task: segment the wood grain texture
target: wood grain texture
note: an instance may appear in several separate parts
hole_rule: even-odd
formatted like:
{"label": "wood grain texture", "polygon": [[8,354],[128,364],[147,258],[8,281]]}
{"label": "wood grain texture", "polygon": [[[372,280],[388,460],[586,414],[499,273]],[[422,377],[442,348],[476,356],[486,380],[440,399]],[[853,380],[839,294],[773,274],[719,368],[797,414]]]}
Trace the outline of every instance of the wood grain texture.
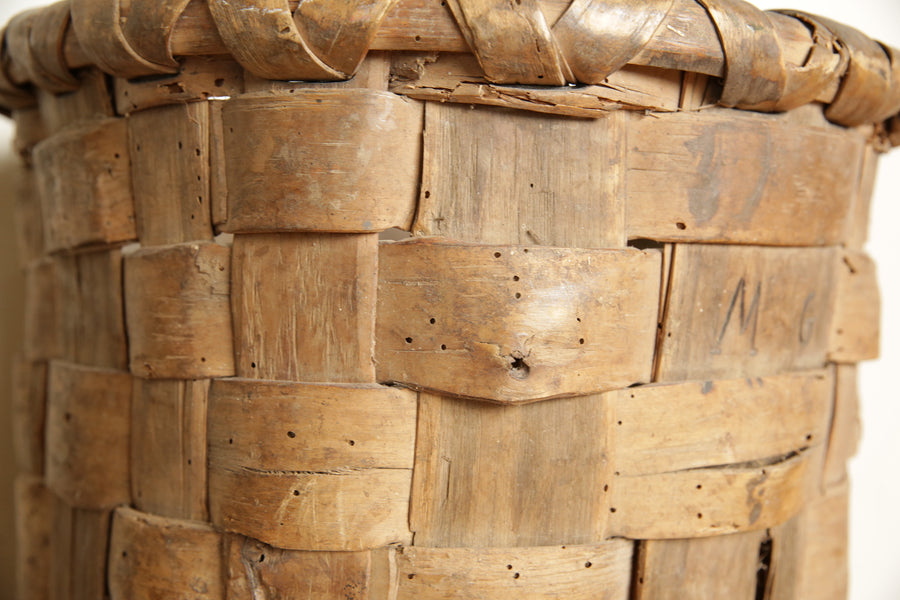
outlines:
{"label": "wood grain texture", "polygon": [[96,244],[113,244],[136,239],[134,211],[131,190],[125,121],[121,119],[108,119],[73,126],[41,142],[34,150],[35,169],[38,179],[44,223],[45,251],[49,252]]}
{"label": "wood grain texture", "polygon": [[201,242],[140,249],[125,258],[125,298],[131,371],[140,377],[196,379],[214,376],[228,376],[234,373],[233,339],[231,321],[230,284],[231,250],[218,244]]}
{"label": "wood grain texture", "polygon": [[339,381],[357,383],[374,383],[373,346],[378,234],[254,234],[234,236],[233,314],[237,376],[244,377],[297,381]]}
{"label": "wood grain texture", "polygon": [[812,249],[793,248],[788,249],[742,246],[677,245],[674,252],[672,270],[657,359],[656,381],[764,376],[786,371],[820,368],[825,364],[831,312],[834,304],[836,250],[832,248]]}
{"label": "wood grain texture", "polygon": [[746,115],[718,109],[692,113],[656,114],[649,116],[631,113],[628,125],[627,181],[628,197],[626,222],[628,238],[645,238],[661,241],[698,241],[796,246],[839,244],[844,239],[846,220],[856,191],[865,138],[828,124],[820,115],[816,127],[791,114],[774,116]]}
{"label": "wood grain texture", "polygon": [[51,560],[53,509],[53,498],[51,492],[45,487],[41,478],[33,475],[19,475],[15,480],[13,492],[16,515],[15,544],[17,548],[16,581],[16,597],[25,600],[47,600],[50,596],[50,588],[47,570]]}
{"label": "wood grain texture", "polygon": [[642,475],[736,464],[786,455],[816,445],[824,444],[829,434],[835,379],[831,371],[824,370],[807,373],[795,373],[770,377],[640,386],[610,393],[611,447],[615,448],[614,469],[623,476]]}
{"label": "wood grain texture", "polygon": [[75,351],[73,345],[72,324],[67,322],[65,311],[75,303],[75,283],[72,276],[75,272],[75,258],[68,256],[45,257],[26,266],[24,270],[25,287],[24,292],[23,353],[27,360],[38,361],[61,358],[75,360]]}
{"label": "wood grain texture", "polygon": [[38,91],[40,115],[47,135],[52,135],[76,123],[97,121],[115,116],[114,108],[110,99],[106,76],[103,72],[95,68],[87,68],[76,74],[77,86],[75,90],[60,94]]}
{"label": "wood grain texture", "polygon": [[50,566],[45,565],[44,576],[49,579],[50,600],[95,600],[105,597],[110,518],[112,514],[107,510],[101,511],[72,508],[65,501],[53,495]]}
{"label": "wood grain texture", "polygon": [[633,597],[637,600],[719,600],[725,598],[737,600],[756,600],[757,569],[760,547],[766,536],[762,531],[687,540],[666,540],[641,542],[638,555],[635,593]]}
{"label": "wood grain texture", "polygon": [[194,102],[188,104],[160,107],[133,114],[127,121],[138,239],[144,246],[173,244],[182,242],[211,240],[213,236],[211,221],[209,181],[210,158],[209,153],[209,124],[207,102]]}
{"label": "wood grain texture", "polygon": [[277,231],[380,231],[394,226],[409,229],[418,189],[422,118],[422,105],[386,92],[356,89],[305,89],[298,87],[291,95],[247,94],[227,102],[223,111],[224,155],[228,198],[228,220],[222,230],[230,232]]}
{"label": "wood grain texture", "polygon": [[418,430],[410,521],[417,546],[469,548],[537,546],[592,543],[604,539],[609,511],[609,489],[614,474],[607,430],[611,427],[607,398],[598,395],[561,399],[518,406],[504,406],[422,393],[420,397]]}
{"label": "wood grain texture", "polygon": [[[32,168],[24,168],[16,174],[13,215],[16,239],[16,247],[18,254],[20,266],[25,267],[42,256],[44,250],[43,225],[40,202],[35,174]],[[30,151],[28,158],[30,162]]]}
{"label": "wood grain texture", "polygon": [[131,470],[131,491],[135,508],[142,511],[170,518],[203,521],[208,520],[207,497],[207,446],[206,441],[208,380],[153,380],[134,378],[131,418],[130,458]]}
{"label": "wood grain texture", "polygon": [[165,597],[175,597],[187,600],[223,600],[224,595],[222,535],[207,524],[166,518],[144,513],[125,507],[120,507],[113,513],[109,553],[109,590],[111,600],[154,600]]}
{"label": "wood grain texture", "polygon": [[847,477],[847,463],[856,453],[861,434],[860,412],[857,379],[857,365],[836,365],[835,370],[835,392],[833,414],[829,433],[827,449],[823,471],[822,482],[823,489],[829,489],[844,483]]}
{"label": "wood grain texture", "polygon": [[45,423],[47,407],[47,364],[43,362],[34,363],[20,358],[14,361],[12,372],[12,391],[11,398],[12,420],[11,434],[17,472],[22,474],[43,475],[45,452]]}
{"label": "wood grain texture", "polygon": [[863,251],[843,250],[838,258],[840,262],[836,268],[836,299],[830,329],[830,336],[828,350],[828,360],[838,363],[856,363],[877,358],[879,353],[881,304],[875,262]]}
{"label": "wood grain texture", "polygon": [[214,381],[210,392],[209,449],[210,512],[214,523],[229,530],[239,532],[280,548],[343,551],[361,550],[398,542],[411,542],[407,519],[413,460],[416,414],[415,393],[380,386],[301,384],[235,379]]}
{"label": "wood grain texture", "polygon": [[868,239],[871,205],[878,168],[880,154],[872,145],[867,145],[864,153],[860,170],[860,180],[856,187],[856,193],[853,199],[853,205],[847,221],[846,246],[851,249],[860,250],[864,247]]}
{"label": "wood grain texture", "polygon": [[46,428],[46,455],[45,474],[47,487],[74,507],[99,510],[130,502],[129,478],[130,470],[128,455],[132,377],[126,372],[84,367],[68,363],[51,362],[48,373],[48,402]]}
{"label": "wood grain texture", "polygon": [[534,600],[547,598],[581,600],[624,600],[628,598],[633,542],[626,540],[612,540],[596,545],[517,548],[432,548],[417,546],[402,548],[396,555],[396,596],[388,596],[397,600],[439,600],[462,597],[481,600],[504,598]]}
{"label": "wood grain texture", "polygon": [[371,559],[371,552],[308,552],[278,549],[240,535],[226,535],[226,554],[227,600],[259,599],[264,600],[365,600],[369,599]]}
{"label": "wood grain texture", "polygon": [[379,288],[376,354],[378,380],[400,382],[410,386],[504,403],[512,403],[602,391],[648,380],[654,345],[660,278],[660,257],[657,251],[615,250],[576,250],[536,247],[468,245],[435,240],[382,244],[379,255]]}
{"label": "wood grain texture", "polygon": [[562,117],[542,117],[524,112],[429,102],[426,106],[422,184],[414,233],[488,244],[528,244],[563,247],[612,248],[625,246],[624,223],[625,198],[623,160],[625,127],[624,117],[616,113],[588,122]]}

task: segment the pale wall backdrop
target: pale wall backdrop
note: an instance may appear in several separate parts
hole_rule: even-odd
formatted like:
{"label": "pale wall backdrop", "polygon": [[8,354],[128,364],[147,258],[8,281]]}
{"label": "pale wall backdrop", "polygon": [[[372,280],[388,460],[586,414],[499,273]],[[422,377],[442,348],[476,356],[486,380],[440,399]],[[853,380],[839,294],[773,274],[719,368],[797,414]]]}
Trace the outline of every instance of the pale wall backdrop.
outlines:
{"label": "pale wall backdrop", "polygon": [[[882,359],[863,365],[861,372],[861,395],[864,435],[858,456],[851,465],[852,490],[851,503],[851,600],[900,600],[900,554],[896,543],[900,538],[900,370],[900,196],[900,151],[899,147],[896,152],[882,159],[872,216],[872,224],[868,249],[878,262],[883,302]],[[12,465],[9,429],[9,358],[18,346],[22,286],[12,251],[12,228],[8,193],[0,193],[0,290],[0,600],[12,599],[12,536],[11,489]],[[787,0],[783,6],[767,0],[755,0],[760,8],[793,8],[824,15],[854,26],[885,43],[900,48],[900,0]],[[0,24],[6,23],[11,15],[30,7],[48,4],[50,0],[0,0]],[[9,151],[11,130],[7,121],[0,116],[0,166],[13,161]],[[8,188],[9,168],[0,168],[0,188]]]}

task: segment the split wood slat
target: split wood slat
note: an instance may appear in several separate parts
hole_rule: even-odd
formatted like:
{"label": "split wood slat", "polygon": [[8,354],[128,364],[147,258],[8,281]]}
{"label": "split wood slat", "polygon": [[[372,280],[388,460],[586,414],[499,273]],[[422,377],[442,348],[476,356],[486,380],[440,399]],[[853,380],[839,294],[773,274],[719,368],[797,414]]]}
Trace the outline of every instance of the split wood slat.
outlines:
{"label": "split wood slat", "polygon": [[760,548],[766,537],[766,532],[760,531],[686,540],[659,540],[640,542],[636,564],[635,587],[634,599],[639,600],[720,600],[725,598],[737,600],[757,600],[757,571]]}
{"label": "split wood slat", "polygon": [[291,234],[235,234],[233,249],[234,286],[232,304],[235,335],[236,374],[241,377],[295,381],[374,383],[373,347],[376,281],[378,269],[378,234],[355,234],[295,233]]}
{"label": "split wood slat", "polygon": [[75,123],[103,120],[114,116],[115,112],[110,98],[106,75],[97,68],[87,68],[77,74],[77,87],[74,91],[58,94],[38,91],[40,111],[47,135],[52,135],[65,129]]}
{"label": "split wood slat", "polygon": [[237,379],[214,381],[211,388],[209,418],[209,490],[212,521],[220,526],[286,549],[350,551],[373,548],[396,542],[411,542],[407,519],[415,440],[416,394],[405,390],[372,385],[302,384]]}
{"label": "split wood slat", "polygon": [[627,182],[628,196],[626,221],[628,237],[668,241],[695,241],[795,246],[834,245],[843,241],[846,220],[859,178],[860,163],[852,158],[861,154],[865,139],[849,134],[820,117],[817,126],[796,122],[793,114],[749,117],[722,109],[713,109],[700,112],[644,115],[630,113],[628,126]]}
{"label": "split wood slat", "polygon": [[279,549],[239,535],[226,535],[225,543],[227,584],[226,600],[242,600],[250,598],[263,598],[267,600],[363,600],[370,598],[369,589],[372,560],[371,552],[310,552]]}
{"label": "split wood slat", "polygon": [[861,433],[856,365],[836,365],[834,369],[836,383],[833,414],[829,435],[827,451],[823,470],[822,485],[824,489],[830,489],[844,482],[847,477],[847,463],[856,453]]}
{"label": "split wood slat", "polygon": [[16,590],[16,597],[25,600],[47,600],[50,596],[49,580],[47,571],[50,563],[54,541],[52,537],[53,507],[53,498],[51,492],[45,487],[41,478],[33,475],[18,475],[14,481],[13,496],[16,514],[15,525],[15,544],[17,549]]}
{"label": "split wood slat", "polygon": [[113,244],[136,239],[135,221],[131,190],[126,130],[126,122],[121,119],[109,119],[72,126],[38,144],[34,152],[35,169],[38,179],[44,223],[45,250],[49,252],[94,244]]}
{"label": "split wood slat", "polygon": [[13,147],[16,153],[22,160],[25,167],[31,167],[33,148],[48,135],[40,109],[36,107],[14,110],[11,115],[15,128],[13,140]]}
{"label": "split wood slat", "polygon": [[206,523],[171,519],[144,513],[125,507],[120,507],[113,513],[109,554],[109,588],[111,600],[154,600],[165,597],[175,597],[187,600],[224,600],[223,559],[223,535]]}
{"label": "split wood slat", "polygon": [[676,245],[657,358],[656,380],[664,382],[682,380],[764,376],[786,371],[821,368],[825,364],[831,313],[835,295],[834,288],[837,251],[833,248],[772,248],[748,246],[698,245]]}
{"label": "split wood slat", "polygon": [[862,165],[860,169],[860,180],[856,187],[857,192],[854,196],[854,200],[851,212],[848,217],[846,240],[846,247],[856,250],[861,250],[868,240],[869,220],[880,152],[868,144],[863,151]]}
{"label": "split wood slat", "polygon": [[829,361],[840,363],[856,363],[877,358],[879,353],[880,337],[880,297],[875,262],[863,251],[843,250],[838,257],[839,263],[836,269],[836,299],[831,322],[828,357]]}
{"label": "split wood slat", "polygon": [[219,100],[210,100],[208,104],[209,116],[209,133],[210,137],[208,143],[210,164],[209,171],[209,184],[211,220],[218,233],[220,227],[227,219],[227,185],[225,171],[224,127],[222,113],[227,101]]}
{"label": "split wood slat", "polygon": [[54,495],[52,501],[52,526],[49,567],[45,564],[43,573],[49,580],[50,600],[95,600],[106,597],[106,576],[111,512],[73,508],[65,501]]}
{"label": "split wood slat", "polygon": [[442,600],[450,598],[468,598],[482,600],[506,598],[533,600],[552,598],[579,600],[626,600],[629,596],[630,570],[634,542],[616,539],[594,545],[517,548],[432,548],[421,546],[403,547],[396,554],[396,595],[388,596],[397,600]]}
{"label": "split wood slat", "polygon": [[23,268],[41,257],[44,251],[43,224],[36,178],[33,169],[27,168],[18,173],[15,197],[15,206],[13,212],[16,241],[19,263]]}
{"label": "split wood slat", "polygon": [[75,302],[75,282],[72,276],[75,272],[75,260],[72,256],[43,257],[24,268],[24,300],[25,310],[23,327],[24,331],[24,355],[27,360],[36,361],[45,361],[51,359],[75,359],[73,328],[74,324],[67,322],[66,317]]}
{"label": "split wood slat", "polygon": [[126,372],[93,368],[55,361],[50,363],[48,373],[45,474],[47,486],[56,494],[74,507],[99,510],[130,502],[129,480],[130,470],[128,455],[132,377]]}
{"label": "split wood slat", "polygon": [[794,373],[770,377],[640,386],[610,393],[611,447],[615,449],[615,469],[621,476],[646,475],[741,463],[787,455],[825,442],[829,434],[835,380],[831,370],[807,373]]}
{"label": "split wood slat", "polygon": [[561,117],[544,117],[523,112],[431,102],[426,104],[421,194],[414,231],[416,235],[441,236],[486,244],[523,244],[560,247],[605,248],[624,247],[625,184],[623,166],[625,119],[619,112],[588,122]]}
{"label": "split wood slat", "polygon": [[704,468],[637,476],[618,476],[610,486],[610,507],[609,534],[636,539],[670,539],[699,537],[765,529],[784,522],[798,513],[809,499],[809,489],[813,480],[818,481],[816,448],[782,459],[711,468]]}
{"label": "split wood slat", "polygon": [[[122,294],[122,255],[119,249],[78,253],[74,259],[74,272],[65,276],[70,279],[74,278],[76,297],[63,306],[67,328],[72,331],[75,363],[119,370],[127,370],[127,358],[124,308]],[[72,263],[61,262],[64,269]]]}
{"label": "split wood slat", "polygon": [[410,521],[417,546],[473,548],[537,546],[589,543],[604,539],[609,511],[609,488],[613,482],[612,449],[609,445],[609,402],[605,396],[594,395],[514,406],[505,406],[421,393]]}
{"label": "split wood slat", "polygon": [[212,97],[226,97],[240,95],[244,90],[244,71],[236,62],[226,57],[207,57],[199,56],[183,58],[178,73],[143,79],[128,79],[114,78],[113,82],[116,111],[120,114],[126,115],[152,108],[170,105],[182,105],[205,101]]}
{"label": "split wood slat", "polygon": [[209,139],[208,105],[205,101],[160,107],[131,115],[127,120],[138,240],[145,246],[174,244],[183,242],[212,240],[209,180],[210,159],[208,147]]}
{"label": "split wood slat", "polygon": [[[848,487],[845,483],[831,489],[814,501],[792,522],[782,528],[799,540],[799,544],[778,530],[773,533],[773,576],[766,600],[800,600],[808,598],[827,600],[841,600],[848,596],[848,510],[849,498]],[[779,556],[777,552],[779,543],[794,544],[793,553]],[[779,576],[779,570],[786,571],[789,577]]]}
{"label": "split wood slat", "polygon": [[259,77],[247,71],[244,72],[244,93],[249,94],[268,93],[269,95],[282,96],[294,94],[302,90],[341,89],[348,89],[363,90],[367,93],[374,91],[388,91],[392,75],[391,68],[394,53],[390,52],[372,50],[368,54],[351,79],[337,81],[313,81],[275,80]]}
{"label": "split wood slat", "polygon": [[289,95],[249,94],[228,101],[223,108],[224,156],[227,184],[228,219],[222,230],[234,233],[268,231],[377,231],[395,227],[410,229],[418,189],[422,111],[422,105],[386,92],[358,89],[298,89]]}
{"label": "split wood slat", "polygon": [[654,347],[660,276],[660,255],[658,251],[565,249],[537,247],[472,245],[428,239],[418,241],[386,243],[380,247],[376,356],[378,379],[451,394],[508,403],[597,392],[648,381]]}
{"label": "split wood slat", "polygon": [[131,492],[134,504],[138,510],[170,518],[203,521],[208,520],[207,497],[207,448],[206,439],[209,380],[153,380],[134,378],[134,390],[132,398],[130,452],[131,476]]}
{"label": "split wood slat", "polygon": [[148,378],[197,379],[218,376],[228,376],[234,373],[233,338],[231,324],[230,285],[231,250],[216,243],[197,242],[141,249],[125,257],[124,287],[131,371],[136,375]]}
{"label": "split wood slat", "polygon": [[34,363],[20,358],[14,362],[12,375],[13,385],[11,397],[12,415],[11,419],[12,427],[11,435],[12,439],[17,472],[33,475],[43,475],[44,461],[47,379],[47,364],[43,362]]}

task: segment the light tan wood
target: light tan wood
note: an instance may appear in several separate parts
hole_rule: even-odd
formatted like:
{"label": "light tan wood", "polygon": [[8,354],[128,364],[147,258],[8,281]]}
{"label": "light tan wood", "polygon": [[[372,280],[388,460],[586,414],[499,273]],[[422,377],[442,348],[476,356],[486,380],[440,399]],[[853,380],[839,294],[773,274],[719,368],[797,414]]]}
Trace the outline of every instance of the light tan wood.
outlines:
{"label": "light tan wood", "polygon": [[823,489],[829,489],[842,484],[847,479],[847,463],[856,453],[861,433],[861,426],[859,412],[859,401],[857,383],[857,365],[836,365],[835,370],[835,379],[836,383],[833,414],[829,435],[822,479]]}
{"label": "light tan wood", "polygon": [[228,220],[222,229],[229,232],[279,231],[380,231],[394,226],[409,229],[418,189],[422,111],[422,104],[389,93],[371,90],[303,89],[298,87],[293,94],[278,95],[264,94],[245,95],[227,102],[223,110],[224,153],[228,200]]}
{"label": "light tan wood", "polygon": [[147,109],[166,105],[192,103],[205,100],[211,97],[235,96],[243,92],[244,71],[237,63],[227,57],[208,57],[199,56],[183,58],[178,73],[143,79],[113,79],[114,96],[117,112],[124,115]]}
{"label": "light tan wood", "polygon": [[589,122],[561,117],[543,117],[524,112],[430,102],[426,106],[421,193],[414,231],[417,235],[438,236],[487,244],[514,244],[590,248],[617,248],[625,245],[624,221],[625,199],[623,162],[625,127],[624,116],[617,113]]}
{"label": "light tan wood", "polygon": [[89,68],[81,71],[76,75],[77,87],[74,91],[58,94],[38,91],[40,113],[48,135],[56,133],[76,123],[94,121],[113,117],[115,113],[109,94],[106,75],[97,68]]}
{"label": "light tan wood", "polygon": [[227,600],[241,600],[251,598],[259,598],[267,600],[340,600],[369,598],[371,552],[310,552],[286,550],[275,548],[254,540],[235,535],[227,535],[226,540],[226,554]]}
{"label": "light tan wood", "polygon": [[843,239],[847,217],[859,177],[860,159],[865,148],[865,139],[826,123],[819,112],[819,123],[813,128],[790,114],[774,116],[747,116],[723,109],[689,113],[629,115],[627,167],[627,237],[663,241],[700,241],[798,246],[839,244]]}
{"label": "light tan wood", "polygon": [[208,106],[207,102],[194,102],[188,104],[158,107],[131,115],[127,121],[136,218],[137,234],[142,246],[162,245],[193,241],[211,240],[213,236],[210,207],[209,172],[210,168]]}
{"label": "light tan wood", "polygon": [[615,470],[623,476],[652,474],[743,463],[785,455],[825,443],[829,434],[835,380],[831,370],[769,377],[642,386],[609,393],[612,446],[615,450]]}
{"label": "light tan wood", "polygon": [[15,544],[17,548],[16,581],[16,597],[25,600],[45,600],[49,599],[50,589],[47,569],[51,559],[51,548],[53,497],[39,476],[21,475],[15,480],[14,497],[16,516]]}
{"label": "light tan wood", "polygon": [[877,358],[879,353],[880,337],[880,297],[875,262],[863,251],[843,250],[838,257],[839,262],[836,268],[836,299],[830,329],[830,336],[828,350],[828,359],[833,362],[842,363],[854,363]]}
{"label": "light tan wood", "polygon": [[554,400],[518,406],[499,406],[477,401],[443,397],[422,393],[420,397],[418,430],[410,521],[417,546],[472,548],[538,546],[592,543],[604,539],[609,511],[609,489],[613,479],[612,449],[607,431],[610,426],[608,399],[599,395]]}
{"label": "light tan wood", "polygon": [[[658,251],[614,250],[573,250],[537,247],[469,245],[433,240],[382,244],[379,255],[379,283],[376,355],[378,380],[401,382],[405,385],[504,403],[512,403],[613,389],[649,380],[656,329],[660,260]],[[629,307],[627,314],[620,309],[627,296]]]}
{"label": "light tan wood", "polygon": [[396,596],[388,596],[397,600],[438,600],[461,597],[483,600],[505,598],[528,600],[551,598],[579,600],[624,600],[628,598],[633,542],[626,540],[611,540],[598,545],[519,548],[432,548],[417,546],[402,548],[396,555]]}
{"label": "light tan wood", "polygon": [[51,600],[96,600],[105,596],[110,517],[110,511],[98,511],[73,508],[60,498],[54,496],[51,541],[51,554],[48,566],[44,566],[43,571],[49,582]]}
{"label": "light tan wood", "polygon": [[484,105],[521,109],[534,112],[581,117],[601,118],[618,109],[670,111],[677,110],[682,80],[680,72],[641,66],[628,66],[611,74],[602,85],[586,85],[575,87],[550,87],[505,85],[488,82],[474,56],[467,54],[397,53],[392,70],[391,90],[396,93],[423,100]]}
{"label": "light tan wood", "polygon": [[244,71],[244,92],[248,94],[256,94],[260,92],[266,92],[271,95],[280,96],[295,94],[304,90],[312,91],[324,89],[349,89],[373,91],[388,91],[391,77],[392,58],[395,53],[371,50],[367,55],[352,78],[340,81],[308,81],[274,80],[258,77],[249,72]]}
{"label": "light tan wood", "polygon": [[209,116],[209,155],[210,161],[209,176],[211,219],[218,233],[218,227],[227,220],[227,184],[225,170],[224,127],[222,120],[222,114],[226,101],[222,100],[212,100],[208,102]]}
{"label": "light tan wood", "polygon": [[633,597],[637,600],[720,600],[725,598],[737,600],[756,600],[757,569],[761,546],[766,537],[765,532],[749,532],[698,539],[654,541],[641,542],[636,565],[635,590]]}
{"label": "light tan wood", "polygon": [[17,472],[34,475],[43,475],[44,460],[47,377],[47,364],[42,362],[33,363],[20,358],[15,361],[12,371],[13,388],[11,397],[12,423],[11,432]]}
{"label": "light tan wood", "polygon": [[135,378],[131,415],[130,461],[131,467],[131,491],[135,508],[142,511],[176,519],[208,520],[207,497],[207,448],[206,441],[208,380],[151,380]]}
{"label": "light tan wood", "polygon": [[377,234],[256,234],[234,236],[234,287],[232,299],[237,375],[243,377],[297,381],[339,381],[357,383],[375,382],[372,345],[375,313],[375,293],[378,265]]}
{"label": "light tan wood", "polygon": [[298,384],[252,380],[215,380],[210,392],[209,449],[210,510],[213,522],[229,530],[239,532],[281,548],[304,550],[361,550],[398,542],[411,542],[407,519],[415,437],[416,404],[414,392],[378,386]]}
{"label": "light tan wood", "polygon": [[141,249],[125,258],[125,298],[131,372],[141,377],[189,379],[232,375],[234,371],[233,339],[231,325],[230,284],[231,250],[218,244],[201,242]]}
{"label": "light tan wood", "polygon": [[175,597],[187,600],[224,600],[222,535],[206,523],[165,518],[140,512],[121,506],[114,513],[112,522],[109,555],[109,590],[111,600],[153,600],[163,597]]}
{"label": "light tan wood", "polygon": [[126,372],[92,368],[61,362],[50,362],[48,374],[48,402],[46,428],[46,457],[45,474],[47,487],[73,506],[88,509],[105,509],[130,501],[129,481],[130,471],[128,455],[132,377]]}
{"label": "light tan wood", "polygon": [[124,311],[122,293],[122,255],[118,249],[79,253],[75,258],[74,273],[63,275],[70,280],[74,278],[76,296],[63,305],[66,327],[71,331],[75,362],[86,365],[121,370],[127,370],[127,355]]}
{"label": "light tan wood", "polygon": [[862,160],[860,171],[860,179],[856,187],[856,192],[854,196],[851,212],[848,216],[846,239],[846,246],[852,249],[861,250],[868,240],[869,220],[871,209],[871,203],[874,191],[880,153],[871,145],[867,145]]}
{"label": "light tan wood", "polygon": [[136,236],[134,213],[131,190],[125,120],[110,119],[73,126],[41,142],[34,150],[35,171],[38,178],[44,224],[45,251],[54,251],[94,244],[110,244],[133,240]]}
{"label": "light tan wood", "polygon": [[[810,482],[818,479],[816,452],[811,450],[787,458],[714,468],[704,468],[649,475],[616,477],[611,487],[609,534],[638,539],[669,539],[698,537],[764,529],[782,523],[797,514],[809,499]],[[667,498],[667,502],[660,502],[660,498]]]}
{"label": "light tan wood", "polygon": [[830,316],[833,306],[836,257],[836,249],[785,249],[743,246],[677,245],[674,251],[672,271],[661,335],[656,377],[658,381],[768,375],[785,371],[819,368],[825,364]]}

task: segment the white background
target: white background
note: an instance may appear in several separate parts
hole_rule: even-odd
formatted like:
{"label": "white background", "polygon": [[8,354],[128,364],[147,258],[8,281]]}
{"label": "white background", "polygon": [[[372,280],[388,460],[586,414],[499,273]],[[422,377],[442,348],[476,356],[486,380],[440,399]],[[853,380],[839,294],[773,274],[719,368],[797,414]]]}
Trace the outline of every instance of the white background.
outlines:
{"label": "white background", "polygon": [[[864,432],[859,454],[851,466],[852,487],[851,508],[851,600],[900,600],[900,472],[900,392],[900,284],[900,197],[900,147],[894,153],[882,159],[872,216],[872,224],[868,249],[878,263],[883,302],[882,359],[861,366],[862,417]],[[793,8],[824,15],[856,27],[886,44],[900,48],[900,0],[788,0],[787,5],[776,5],[768,1],[755,0],[760,8]],[[48,4],[51,0],[0,0],[0,24],[6,23],[10,16],[28,7]],[[8,152],[11,129],[7,121],[0,117],[0,153]]]}

